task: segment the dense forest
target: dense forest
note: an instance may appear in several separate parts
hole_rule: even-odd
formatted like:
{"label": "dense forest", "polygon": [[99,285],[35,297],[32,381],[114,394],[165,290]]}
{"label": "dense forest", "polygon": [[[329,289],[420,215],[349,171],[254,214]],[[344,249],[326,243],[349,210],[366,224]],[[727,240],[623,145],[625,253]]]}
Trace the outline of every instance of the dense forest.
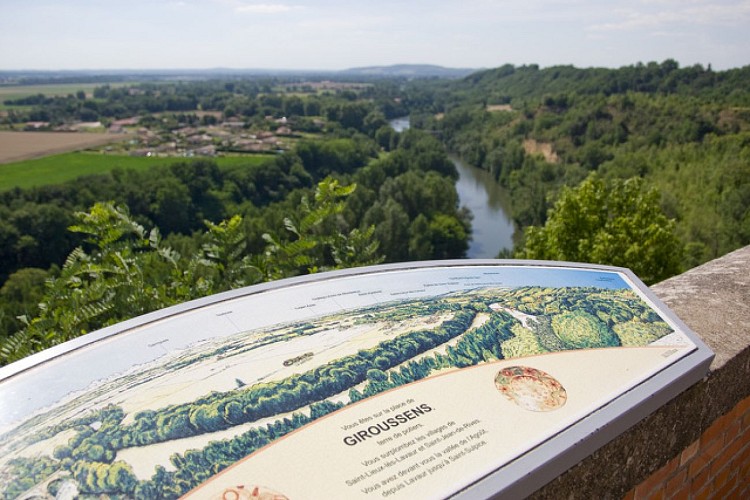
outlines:
{"label": "dense forest", "polygon": [[[507,65],[455,80],[398,78],[332,82],[289,77],[105,84],[67,95],[36,94],[5,101],[0,127],[10,130],[66,130],[81,122],[124,128],[157,152],[187,133],[211,141],[213,155],[239,155],[237,143],[221,137],[261,137],[284,132],[292,146],[271,149],[267,160],[221,166],[209,156],[142,171],[106,168],[107,154],[102,154],[103,172],[61,184],[0,192],[0,360],[4,363],[68,338],[144,312],[230,288],[302,273],[377,262],[464,257],[471,234],[471,214],[459,207],[455,186],[457,174],[446,152],[488,171],[509,192],[516,229],[515,250],[503,256],[596,262],[629,267],[650,284],[750,243],[750,67],[717,72],[700,66],[682,67],[669,60],[614,69]],[[387,123],[390,119],[410,115],[411,129],[397,134]]]}
{"label": "dense forest", "polygon": [[[379,104],[372,85],[346,87],[335,94],[323,95],[292,85],[258,96],[265,87],[245,82],[162,85],[152,95],[150,84],[133,91],[97,87],[94,100],[83,97],[24,98],[19,103],[32,105],[23,118],[50,118],[49,126],[81,119],[80,112],[86,102],[101,102],[96,119],[109,120],[108,104],[122,106],[120,114],[145,113],[138,126],[169,137],[171,130],[214,123],[216,116],[186,112],[209,108],[221,113],[224,118],[241,119],[248,132],[279,126],[267,117],[281,117],[300,134],[294,148],[260,163],[255,160],[220,168],[211,158],[191,160],[143,171],[117,169],[65,183],[0,192],[0,281],[0,337],[12,340],[0,349],[4,363],[40,348],[30,331],[39,323],[58,330],[53,344],[70,337],[64,332],[87,331],[160,307],[230,288],[311,271],[386,261],[463,257],[471,230],[469,217],[459,210],[454,183],[457,175],[442,146],[428,134],[414,130],[399,134],[387,125],[386,116],[405,111]],[[109,256],[120,255],[125,247],[141,267],[139,285],[163,291],[167,281],[172,291],[138,301],[142,306],[119,309],[127,302],[96,291],[85,300],[70,295],[83,275],[92,276],[91,262],[103,266]],[[106,276],[118,282],[100,283],[101,289],[132,289],[133,274],[122,274],[113,268]],[[165,109],[176,99],[190,99],[190,106],[178,113],[151,114],[152,100]],[[80,317],[67,322],[42,320],[52,309],[81,311]],[[167,263],[145,257],[170,254]],[[18,121],[20,113],[11,111],[6,122]],[[307,113],[315,113],[317,125],[307,119]],[[112,238],[110,227],[115,225],[119,236]],[[175,286],[177,272],[184,287]],[[43,110],[55,116],[35,116]],[[60,296],[70,299],[63,306]]]}

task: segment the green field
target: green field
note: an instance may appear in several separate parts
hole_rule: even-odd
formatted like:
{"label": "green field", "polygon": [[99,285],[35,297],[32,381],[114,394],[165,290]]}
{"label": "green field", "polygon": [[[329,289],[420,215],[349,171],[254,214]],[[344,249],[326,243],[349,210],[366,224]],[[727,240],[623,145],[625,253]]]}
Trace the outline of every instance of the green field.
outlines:
{"label": "green field", "polygon": [[[177,157],[137,157],[85,152],[72,152],[35,159],[0,165],[0,192],[16,187],[25,188],[59,184],[81,176],[108,172],[115,168],[142,170],[192,160],[187,158]],[[221,167],[243,165],[256,165],[264,162],[273,155],[240,155],[236,156],[217,157],[213,159]]]}

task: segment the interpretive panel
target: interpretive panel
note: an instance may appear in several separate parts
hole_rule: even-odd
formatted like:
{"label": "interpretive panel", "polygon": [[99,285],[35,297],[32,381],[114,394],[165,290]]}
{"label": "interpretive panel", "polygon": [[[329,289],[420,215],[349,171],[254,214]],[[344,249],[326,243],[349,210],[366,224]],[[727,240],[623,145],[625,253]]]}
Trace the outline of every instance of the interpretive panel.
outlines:
{"label": "interpretive panel", "polygon": [[574,458],[603,440],[600,429],[619,432],[662,402],[701,378],[713,354],[631,274],[623,269],[553,263],[469,260],[382,266],[309,276],[233,291],[138,318],[86,336],[0,370],[0,493],[9,498],[115,495],[143,498],[414,498],[441,498],[460,495],[526,494],[572,464]]}

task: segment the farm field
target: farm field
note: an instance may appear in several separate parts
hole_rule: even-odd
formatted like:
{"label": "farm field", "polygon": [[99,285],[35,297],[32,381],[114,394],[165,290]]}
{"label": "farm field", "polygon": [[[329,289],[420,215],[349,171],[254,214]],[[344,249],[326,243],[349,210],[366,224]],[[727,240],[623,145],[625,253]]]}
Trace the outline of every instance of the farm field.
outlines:
{"label": "farm field", "polygon": [[[81,176],[104,173],[116,168],[142,170],[190,160],[182,157],[137,157],[122,155],[112,155],[94,152],[72,152],[0,165],[0,192],[9,190],[15,187],[26,188],[62,183]],[[262,163],[272,155],[239,155],[213,158],[220,167],[242,165],[252,165]]]}
{"label": "farm field", "polygon": [[129,137],[123,134],[118,135],[97,133],[40,132],[20,132],[0,131],[0,164],[45,156],[53,154],[84,149],[126,139]]}

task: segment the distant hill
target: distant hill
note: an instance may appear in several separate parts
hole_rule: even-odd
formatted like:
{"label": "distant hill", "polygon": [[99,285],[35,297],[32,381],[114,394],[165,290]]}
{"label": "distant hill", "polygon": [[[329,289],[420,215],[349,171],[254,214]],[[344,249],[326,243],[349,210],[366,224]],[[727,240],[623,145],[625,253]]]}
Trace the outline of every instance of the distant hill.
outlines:
{"label": "distant hill", "polygon": [[398,64],[400,65],[360,67],[347,69],[340,72],[349,75],[393,77],[432,78],[432,77],[445,78],[462,78],[475,72],[478,69],[464,68],[448,68],[440,66],[424,64]]}
{"label": "distant hill", "polygon": [[355,78],[434,78],[457,79],[463,78],[478,70],[467,68],[448,68],[434,65],[420,64],[403,64],[399,65],[362,67],[342,70],[308,70],[252,68],[156,69],[52,70],[0,70],[0,85],[59,83],[87,83],[168,80],[197,80],[217,78],[269,77],[295,77],[335,79],[340,78],[348,79]]}

